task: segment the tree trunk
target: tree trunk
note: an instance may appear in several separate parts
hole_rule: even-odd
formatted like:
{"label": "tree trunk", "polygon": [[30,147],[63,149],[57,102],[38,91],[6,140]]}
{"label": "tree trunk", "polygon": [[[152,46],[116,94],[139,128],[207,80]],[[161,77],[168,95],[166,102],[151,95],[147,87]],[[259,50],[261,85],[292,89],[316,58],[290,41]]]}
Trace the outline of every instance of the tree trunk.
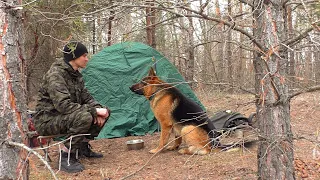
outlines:
{"label": "tree trunk", "polygon": [[[291,50],[289,50],[288,55],[288,74],[289,84],[288,84],[290,88],[293,88],[295,79],[295,63],[294,52]],[[288,32],[287,30],[288,36],[288,38],[292,38],[293,36],[293,25],[292,14],[292,10],[290,6],[287,6],[287,26]],[[291,47],[291,49],[294,49],[294,47]]]}
{"label": "tree trunk", "polygon": [[[111,10],[110,13],[110,17],[108,19],[108,26],[107,41],[107,46],[111,46],[112,44],[112,22],[114,18],[114,14],[115,14],[114,10]],[[109,0],[109,5],[111,6],[113,4],[112,0]]]}
{"label": "tree trunk", "polygon": [[[217,54],[216,58],[216,62],[217,68],[216,66],[218,78],[218,82],[222,82],[224,81],[225,69],[223,63],[224,57],[224,53],[223,49],[224,45],[225,42],[223,42],[225,38],[223,31],[223,23],[219,23],[217,26],[217,30],[218,32],[216,38],[220,42],[217,46],[217,50],[216,54]],[[216,6],[216,11],[217,17],[220,17],[221,19],[221,14],[219,0],[216,0],[215,4]],[[222,87],[218,85],[220,91],[221,89],[222,91]]]}
{"label": "tree trunk", "polygon": [[312,57],[313,51],[312,53],[312,48],[310,47],[306,47],[305,56],[305,77],[306,87],[311,86],[312,84],[313,70],[312,66],[313,67]]}
{"label": "tree trunk", "polygon": [[209,43],[211,37],[212,38],[208,32],[207,23],[209,22],[203,22],[199,21],[202,33],[203,39],[202,41],[205,42],[209,42],[202,45],[205,47],[203,48],[204,54],[204,58],[202,58],[203,61],[201,69],[202,69],[202,76],[204,81],[207,86],[208,83],[217,82],[218,82],[217,71],[216,73],[215,63],[212,50],[213,48],[212,43]]}
{"label": "tree trunk", "polygon": [[320,84],[320,51],[317,46],[313,46],[314,53],[315,65],[315,78],[316,84]]}
{"label": "tree trunk", "polygon": [[93,27],[92,28],[92,53],[95,54],[96,50],[96,38],[97,40],[96,35],[96,19],[94,15],[94,18],[92,22]]}
{"label": "tree trunk", "polygon": [[26,151],[16,147],[8,145],[7,142],[12,141],[20,143],[28,144],[27,138],[24,133],[27,129],[26,124],[26,108],[25,87],[23,83],[24,75],[22,74],[23,70],[23,44],[22,40],[23,38],[21,9],[15,8],[22,3],[21,2],[13,1],[6,1],[5,3],[1,1],[0,4],[0,15],[1,13],[0,26],[1,30],[0,49],[2,54],[0,64],[0,92],[2,99],[0,102],[0,150],[0,179],[28,179],[29,171],[29,165]]}
{"label": "tree trunk", "polygon": [[[97,35],[95,34],[97,34],[96,30],[97,32],[96,21],[97,23],[97,18],[95,14],[93,15],[92,24],[92,54],[95,54],[96,52],[97,46],[96,48],[97,42]],[[95,1],[93,1],[93,8],[94,12],[96,8],[95,5]]]}
{"label": "tree trunk", "polygon": [[266,53],[255,52],[254,55],[255,56],[254,63],[256,74],[255,86],[257,94],[261,97],[256,103],[257,109],[257,116],[259,124],[260,133],[260,142],[258,150],[258,169],[259,179],[283,179],[290,180],[295,179],[293,163],[293,140],[290,122],[290,103],[288,99],[288,87],[284,78],[286,74],[285,66],[286,62],[285,56],[287,49],[280,44],[286,37],[284,26],[283,14],[284,12],[281,0],[273,1],[254,1],[254,17],[257,25],[253,32],[255,37],[264,48],[263,51]]}
{"label": "tree trunk", "polygon": [[180,50],[179,39],[177,33],[178,35],[177,31],[176,26],[172,25],[173,31],[173,38],[175,49],[177,49],[177,52],[174,54],[176,54],[176,58],[174,58],[174,62],[175,68],[176,66],[181,74],[183,73],[182,65],[181,67],[180,63],[180,59],[179,55],[181,54]]}
{"label": "tree trunk", "polygon": [[[190,82],[192,82],[194,77],[194,71],[195,67],[194,66],[195,62],[194,47],[194,32],[193,19],[190,17],[188,17],[188,23],[189,25],[187,29],[188,33],[188,39],[187,52],[188,56],[187,63],[187,75],[186,80]],[[191,83],[189,84],[192,89],[194,89],[194,83]],[[189,14],[189,11],[188,12]]]}
{"label": "tree trunk", "polygon": [[[238,86],[243,86],[245,81],[244,82],[245,63],[246,62],[245,55],[243,51],[244,51],[242,47],[242,43],[241,43],[239,49],[239,63],[238,68],[239,66],[238,70],[235,71],[237,75],[236,77],[237,77]],[[243,12],[243,6],[241,2],[239,5],[239,14],[242,14]],[[241,32],[239,36],[240,42],[245,42],[244,41],[244,36]],[[241,20],[243,19],[241,16]]]}
{"label": "tree trunk", "polygon": [[[233,63],[231,62],[235,62],[232,59],[232,52],[231,45],[232,37],[232,33],[231,29],[229,29],[227,34],[226,51],[226,60],[228,72],[227,75],[228,82],[231,86],[232,87],[230,91],[231,94],[233,91]],[[232,16],[232,11],[231,4],[231,0],[228,0],[228,13],[231,18]],[[229,20],[231,21],[230,17]]]}
{"label": "tree trunk", "polygon": [[146,23],[147,41],[148,45],[154,48],[156,48],[155,33],[155,8],[151,8],[154,6],[154,0],[149,0],[145,2],[148,7],[146,9]]}
{"label": "tree trunk", "polygon": [[179,29],[181,30],[181,34],[178,39],[179,39],[179,44],[178,42],[181,52],[182,53],[177,55],[181,58],[179,58],[179,64],[181,67],[181,73],[186,80],[187,80],[187,63],[188,54],[187,56],[188,50],[188,38],[187,23],[185,22],[185,18],[180,18],[178,19],[180,28]]}

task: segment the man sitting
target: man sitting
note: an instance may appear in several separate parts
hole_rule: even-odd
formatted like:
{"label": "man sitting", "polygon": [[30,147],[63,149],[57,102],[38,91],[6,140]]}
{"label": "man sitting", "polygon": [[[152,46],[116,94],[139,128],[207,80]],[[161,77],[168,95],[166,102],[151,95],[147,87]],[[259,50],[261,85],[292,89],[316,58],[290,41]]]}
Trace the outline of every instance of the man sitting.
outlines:
{"label": "man sitting", "polygon": [[47,136],[48,135],[65,134],[69,137],[78,134],[92,134],[89,136],[79,136],[72,138],[71,145],[68,141],[64,143],[70,154],[69,164],[68,161],[68,152],[62,150],[61,170],[68,172],[79,172],[85,169],[84,167],[79,161],[77,157],[80,156],[101,158],[103,155],[92,151],[88,141],[98,135],[110,114],[109,109],[103,107],[97,102],[93,98],[85,87],[81,73],[79,72],[79,68],[84,68],[88,62],[88,52],[86,47],[80,42],[70,42],[64,46],[64,60],[59,60],[53,63],[48,72],[44,75],[42,83],[39,90],[34,120],[37,132],[41,135]]}

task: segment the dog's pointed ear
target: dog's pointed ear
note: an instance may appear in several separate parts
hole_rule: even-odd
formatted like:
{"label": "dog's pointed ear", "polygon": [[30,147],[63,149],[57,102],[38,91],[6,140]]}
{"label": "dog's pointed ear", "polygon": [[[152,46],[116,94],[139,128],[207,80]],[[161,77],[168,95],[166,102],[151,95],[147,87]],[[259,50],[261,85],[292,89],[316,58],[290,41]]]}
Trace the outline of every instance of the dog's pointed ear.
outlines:
{"label": "dog's pointed ear", "polygon": [[152,66],[149,71],[149,76],[156,76],[156,73],[154,69],[153,68]]}

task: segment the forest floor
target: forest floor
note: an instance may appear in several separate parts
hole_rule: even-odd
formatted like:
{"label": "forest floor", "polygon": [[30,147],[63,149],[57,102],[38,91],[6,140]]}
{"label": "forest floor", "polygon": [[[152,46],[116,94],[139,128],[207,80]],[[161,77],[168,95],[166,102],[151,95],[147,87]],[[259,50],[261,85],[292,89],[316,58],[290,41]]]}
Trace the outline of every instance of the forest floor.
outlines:
{"label": "forest floor", "polygon": [[[70,174],[60,171],[58,172],[57,166],[58,154],[57,147],[50,148],[50,155],[53,160],[50,164],[53,170],[57,172],[57,177],[64,180],[71,179],[83,180],[90,179],[94,180],[121,179],[142,179],[151,180],[155,179],[164,180],[182,180],[186,179],[199,180],[207,180],[211,179],[220,180],[246,180],[257,179],[257,143],[249,148],[237,148],[233,150],[225,151],[216,150],[208,155],[202,156],[179,155],[176,151],[165,151],[153,156],[148,151],[157,146],[159,138],[159,133],[138,137],[130,137],[110,139],[105,139],[92,141],[93,150],[103,153],[104,157],[100,159],[80,159],[86,168],[83,172]],[[294,136],[300,136],[294,142],[295,169],[296,179],[320,179],[320,155],[313,152],[319,152],[320,148],[313,142],[317,142],[319,147],[320,116],[320,92],[306,93],[294,98],[291,103],[291,125]],[[239,112],[248,116],[255,111],[253,96],[247,95],[232,95],[218,94],[212,95],[197,93],[198,96],[209,112],[215,112],[222,109],[228,109]],[[30,156],[30,179],[53,179],[51,174],[41,161],[34,156]],[[126,141],[134,139],[143,139],[145,143],[145,147],[140,150],[127,150]],[[316,147],[319,151],[313,151]]]}

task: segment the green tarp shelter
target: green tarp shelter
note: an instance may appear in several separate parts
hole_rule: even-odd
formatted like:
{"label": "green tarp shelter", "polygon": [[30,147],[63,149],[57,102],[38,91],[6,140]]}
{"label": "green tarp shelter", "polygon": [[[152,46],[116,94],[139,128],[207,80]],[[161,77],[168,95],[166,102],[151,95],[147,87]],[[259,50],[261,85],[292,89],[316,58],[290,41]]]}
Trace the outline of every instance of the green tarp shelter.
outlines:
{"label": "green tarp shelter", "polygon": [[97,138],[110,138],[150,134],[160,130],[158,123],[155,119],[153,114],[149,106],[149,101],[144,97],[131,92],[129,88],[132,84],[136,83],[148,74],[150,67],[155,67],[158,76],[165,81],[174,83],[176,87],[180,89],[185,95],[193,99],[203,107],[189,86],[184,80],[175,67],[162,55],[154,49],[147,45],[137,42],[124,42],[107,47],[97,53],[91,58],[86,67],[82,72],[87,87],[89,91],[96,100],[103,105],[108,106],[111,110],[111,116]]}

